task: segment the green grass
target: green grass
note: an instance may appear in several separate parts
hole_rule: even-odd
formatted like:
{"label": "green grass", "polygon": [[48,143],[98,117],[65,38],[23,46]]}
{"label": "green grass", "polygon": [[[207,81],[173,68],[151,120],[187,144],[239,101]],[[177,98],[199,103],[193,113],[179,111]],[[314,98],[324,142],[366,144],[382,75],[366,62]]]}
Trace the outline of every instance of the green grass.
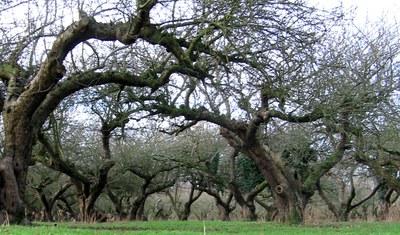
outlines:
{"label": "green grass", "polygon": [[100,235],[111,234],[141,234],[145,235],[160,234],[185,234],[189,235],[196,234],[198,235],[203,234],[204,224],[206,230],[206,234],[234,234],[257,235],[261,234],[272,235],[285,235],[289,234],[300,235],[330,235],[334,234],[347,235],[367,235],[371,234],[378,235],[396,235],[400,234],[400,223],[349,223],[335,224],[316,226],[290,226],[272,223],[256,222],[243,222],[195,221],[182,222],[176,221],[155,221],[151,222],[120,222],[92,224],[68,223],[36,223],[32,226],[4,226],[0,227],[0,235],[52,235],[59,234],[68,235],[66,234],[88,235],[96,234]]}

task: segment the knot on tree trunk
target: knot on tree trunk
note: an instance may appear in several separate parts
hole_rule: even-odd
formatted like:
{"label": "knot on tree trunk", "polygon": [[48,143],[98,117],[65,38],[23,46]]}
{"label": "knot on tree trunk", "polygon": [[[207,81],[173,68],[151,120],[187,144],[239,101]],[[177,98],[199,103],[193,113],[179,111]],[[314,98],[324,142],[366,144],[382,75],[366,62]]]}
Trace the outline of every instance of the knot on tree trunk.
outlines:
{"label": "knot on tree trunk", "polygon": [[275,192],[280,195],[281,194],[284,192],[284,187],[283,186],[279,184],[280,185],[275,186]]}

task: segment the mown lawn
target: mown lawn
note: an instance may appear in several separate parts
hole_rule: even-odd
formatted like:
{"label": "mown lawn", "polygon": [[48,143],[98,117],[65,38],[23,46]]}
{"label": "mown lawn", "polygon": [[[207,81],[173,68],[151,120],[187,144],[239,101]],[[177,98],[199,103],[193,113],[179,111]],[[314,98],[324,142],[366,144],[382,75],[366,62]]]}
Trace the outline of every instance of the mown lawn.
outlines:
{"label": "mown lawn", "polygon": [[400,234],[400,223],[351,223],[335,224],[316,226],[290,226],[271,223],[257,222],[242,222],[194,221],[185,222],[171,221],[155,221],[151,222],[123,222],[90,224],[68,223],[36,223],[32,226],[4,226],[0,227],[0,235],[41,235],[66,234],[88,235],[96,234],[100,235],[111,234],[141,234],[145,235],[156,234],[185,234],[189,235],[194,234],[204,234],[205,227],[205,234],[234,234],[257,235],[261,234],[272,235],[284,235],[288,234],[299,235],[329,235],[333,234],[350,235],[366,235],[370,234],[379,235],[396,235]]}

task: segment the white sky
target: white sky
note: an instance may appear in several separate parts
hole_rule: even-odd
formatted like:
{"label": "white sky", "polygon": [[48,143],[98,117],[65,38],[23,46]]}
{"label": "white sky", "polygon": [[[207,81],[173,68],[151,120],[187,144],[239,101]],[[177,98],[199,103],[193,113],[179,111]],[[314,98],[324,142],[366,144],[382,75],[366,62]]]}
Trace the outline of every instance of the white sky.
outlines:
{"label": "white sky", "polygon": [[330,8],[338,6],[342,3],[345,9],[355,9],[356,15],[356,21],[361,24],[367,22],[375,22],[384,19],[390,22],[397,22],[400,18],[400,0],[309,0],[309,2],[323,8]]}

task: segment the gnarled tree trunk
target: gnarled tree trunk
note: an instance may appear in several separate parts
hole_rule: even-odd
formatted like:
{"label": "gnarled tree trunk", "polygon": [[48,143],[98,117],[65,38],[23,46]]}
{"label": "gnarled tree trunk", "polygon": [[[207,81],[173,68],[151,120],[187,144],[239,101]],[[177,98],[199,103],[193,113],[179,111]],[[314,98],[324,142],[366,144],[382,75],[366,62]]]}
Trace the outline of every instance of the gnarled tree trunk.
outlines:
{"label": "gnarled tree trunk", "polygon": [[[139,35],[155,43],[162,43],[163,36],[156,41],[151,36],[156,33],[162,34],[154,25],[150,27],[150,12],[157,2],[153,1],[140,2],[135,19],[117,25],[113,23],[97,23],[94,18],[90,18],[85,14],[80,14],[80,19],[70,25],[57,36],[47,53],[47,57],[38,70],[31,74],[18,65],[21,53],[20,49],[26,46],[23,41],[19,41],[17,49],[10,58],[2,58],[0,66],[0,79],[6,87],[6,91],[0,90],[0,105],[3,115],[5,139],[4,154],[0,160],[0,223],[8,222],[19,223],[23,221],[25,216],[25,208],[23,200],[25,189],[28,166],[31,162],[32,145],[36,134],[49,115],[64,98],[79,90],[92,86],[114,82],[122,84],[142,87],[147,86],[155,90],[166,83],[164,80],[157,82],[140,79],[132,79],[132,74],[125,73],[122,77],[117,73],[109,73],[101,78],[102,73],[90,73],[80,76],[73,76],[68,79],[61,80],[67,72],[63,64],[68,53],[78,44],[92,38],[107,41],[119,41],[128,44],[134,44]],[[144,35],[142,30],[145,26],[149,28]],[[164,43],[164,47],[172,47]],[[131,25],[134,20],[135,24]]]}
{"label": "gnarled tree trunk", "polygon": [[284,172],[283,172],[278,168],[278,164],[274,162],[271,158],[263,157],[259,156],[267,156],[264,147],[258,146],[252,150],[248,151],[249,156],[254,160],[259,168],[260,172],[264,175],[268,182],[271,188],[274,199],[274,204],[276,207],[278,212],[275,218],[280,222],[296,224],[303,223],[304,219],[304,212],[308,199],[300,190],[299,185],[291,179],[288,179]]}
{"label": "gnarled tree trunk", "polygon": [[[281,163],[279,161],[279,156],[273,156],[273,152],[269,151],[255,139],[252,139],[252,141],[240,149],[244,153],[254,161],[271,188],[274,199],[274,204],[277,210],[276,219],[281,222],[295,224],[303,223],[304,217],[304,210],[309,198],[308,195],[303,194],[299,185],[285,170]],[[221,133],[228,141],[230,145],[236,148],[240,145],[237,138],[230,132],[222,129]]]}
{"label": "gnarled tree trunk", "polygon": [[25,206],[23,200],[26,185],[26,181],[28,166],[31,160],[32,145],[33,137],[33,131],[28,119],[22,111],[14,108],[15,107],[6,107],[3,113],[5,133],[4,157],[0,161],[0,210],[5,210],[6,217],[0,218],[0,222],[8,221],[18,223],[22,223],[25,215]]}
{"label": "gnarled tree trunk", "polygon": [[309,199],[311,195],[302,192],[300,185],[284,169],[280,162],[277,161],[278,157],[274,157],[272,152],[266,150],[264,146],[258,145],[254,145],[252,148],[245,151],[248,156],[255,161],[261,173],[263,174],[271,188],[274,200],[274,205],[277,209],[277,213],[275,219],[281,222],[294,224],[303,223],[304,219],[304,211]]}
{"label": "gnarled tree trunk", "polygon": [[[221,128],[220,133],[228,142],[233,148],[238,149],[255,162],[256,165],[263,176],[270,186],[274,200],[274,205],[277,210],[276,219],[281,222],[295,224],[299,224],[304,222],[304,214],[305,208],[311,196],[315,193],[317,181],[330,169],[334,166],[342,159],[349,140],[347,135],[344,131],[340,133],[340,138],[333,153],[324,161],[311,167],[307,176],[301,181],[291,174],[291,169],[286,165],[280,153],[275,153],[265,146],[259,138],[259,128],[261,123],[267,123],[273,114],[266,110],[261,110],[254,119],[247,123],[237,123],[229,127],[229,129]],[[320,118],[319,112],[301,117],[292,118],[283,118],[293,122],[308,122],[312,120]],[[349,129],[348,114],[345,112],[341,114],[343,121],[339,124],[343,130]]]}
{"label": "gnarled tree trunk", "polygon": [[214,196],[216,203],[217,208],[219,212],[219,219],[223,221],[230,221],[230,214],[235,208],[235,206],[231,206],[231,203],[233,198],[233,194],[231,193],[230,192],[226,200],[224,201],[222,196]]}
{"label": "gnarled tree trunk", "polygon": [[144,209],[145,203],[147,199],[147,195],[141,195],[137,197],[132,204],[129,214],[129,220],[143,220],[141,221],[147,220],[147,219],[144,214]]}

